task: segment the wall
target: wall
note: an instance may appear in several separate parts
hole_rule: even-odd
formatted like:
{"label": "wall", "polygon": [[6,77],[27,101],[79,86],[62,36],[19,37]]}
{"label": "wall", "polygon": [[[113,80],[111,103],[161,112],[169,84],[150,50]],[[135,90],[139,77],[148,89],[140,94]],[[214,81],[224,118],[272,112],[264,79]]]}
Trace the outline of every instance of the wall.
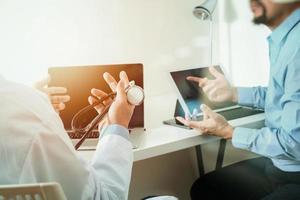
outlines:
{"label": "wall", "polygon": [[218,20],[219,24],[219,48],[220,62],[228,71],[234,84],[238,86],[246,86],[267,85],[269,70],[268,51],[268,47],[266,39],[270,32],[266,27],[261,25],[260,26],[252,24],[252,14],[249,5],[249,0],[219,0],[219,16]]}
{"label": "wall", "polygon": [[192,14],[192,9],[200,2],[196,0],[154,0],[150,1],[144,0],[61,0],[30,0],[26,1],[8,0],[1,0],[0,5],[0,22],[1,26],[0,39],[0,52],[1,56],[0,65],[0,72],[9,78],[20,82],[29,83],[46,74],[48,66],[80,65],[95,64],[144,62],[146,73],[146,85],[148,94],[161,94],[170,90],[167,78],[167,73],[170,69],[201,65],[208,63],[208,56],[206,51],[208,30],[206,29],[207,23],[197,20]]}
{"label": "wall", "polygon": [[[209,63],[208,42],[209,24],[195,18],[192,13],[193,8],[203,1],[195,0],[184,1],[180,0],[90,0],[42,0],[30,0],[26,1],[8,0],[1,0],[0,5],[0,22],[1,26],[0,37],[0,73],[9,79],[28,84],[40,79],[46,75],[48,66],[64,66],[142,62],[145,67],[145,85],[148,102],[157,100],[157,96],[161,95],[170,101],[163,101],[160,107],[175,103],[176,96],[169,79],[168,71],[190,67],[203,66]],[[215,24],[214,58],[218,59],[218,24]],[[165,118],[172,117],[173,111],[163,114]],[[155,122],[155,126],[162,122]],[[216,19],[219,12],[216,12]]]}

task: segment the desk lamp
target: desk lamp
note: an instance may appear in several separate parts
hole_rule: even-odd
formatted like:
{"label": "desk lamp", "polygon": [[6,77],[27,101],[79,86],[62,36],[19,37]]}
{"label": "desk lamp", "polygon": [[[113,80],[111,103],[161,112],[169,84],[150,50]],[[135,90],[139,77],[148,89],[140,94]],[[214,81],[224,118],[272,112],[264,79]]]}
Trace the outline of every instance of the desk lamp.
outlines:
{"label": "desk lamp", "polygon": [[212,17],[213,11],[214,11],[217,4],[217,0],[206,0],[200,5],[194,8],[193,12],[194,16],[201,20],[210,20],[210,51],[210,65],[214,64],[213,63],[213,21]]}

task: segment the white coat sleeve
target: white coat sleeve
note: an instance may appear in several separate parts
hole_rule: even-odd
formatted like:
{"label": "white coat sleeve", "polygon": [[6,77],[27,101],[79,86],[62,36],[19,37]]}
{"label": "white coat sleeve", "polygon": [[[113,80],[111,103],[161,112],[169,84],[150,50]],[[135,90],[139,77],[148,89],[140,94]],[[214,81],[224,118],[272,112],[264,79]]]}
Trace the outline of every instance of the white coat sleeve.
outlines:
{"label": "white coat sleeve", "polygon": [[60,183],[68,199],[77,200],[85,200],[89,199],[100,200],[127,200],[133,159],[132,150],[132,146],[128,139],[128,130],[118,125],[110,125],[103,133],[94,156],[91,162],[84,161],[84,158],[80,158],[71,144],[58,134],[54,134],[49,130],[40,127],[39,130],[43,134],[37,134],[33,140],[30,148],[27,154],[26,160],[20,178],[20,183],[37,182],[49,182],[54,181]]}
{"label": "white coat sleeve", "polygon": [[123,200],[127,199],[128,195],[129,187],[131,176],[131,172],[133,160],[132,145],[129,139],[129,135],[128,130],[123,127],[119,125],[110,125],[102,131],[100,141],[99,141],[95,155],[91,163],[92,174],[93,180],[91,180],[93,185],[95,185],[97,193],[94,199],[104,199],[115,200],[113,199]]}
{"label": "white coat sleeve", "polygon": [[133,158],[132,146],[128,139],[128,130],[123,127],[116,125],[108,126],[103,132],[94,157],[90,162],[85,161],[75,150],[70,139],[65,130],[62,121],[54,110],[47,96],[28,87],[22,85],[9,82],[0,78],[0,102],[1,106],[0,119],[0,184],[19,184],[49,182],[58,182],[62,187],[68,199],[73,200],[89,200],[93,199],[102,200],[120,200],[127,199]]}

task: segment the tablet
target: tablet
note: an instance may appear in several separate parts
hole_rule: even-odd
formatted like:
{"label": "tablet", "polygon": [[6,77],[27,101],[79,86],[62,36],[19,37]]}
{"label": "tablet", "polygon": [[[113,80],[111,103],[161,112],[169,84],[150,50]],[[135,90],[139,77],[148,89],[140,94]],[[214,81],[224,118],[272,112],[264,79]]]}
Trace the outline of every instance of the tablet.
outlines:
{"label": "tablet", "polygon": [[[188,76],[205,77],[209,79],[214,79],[213,75],[209,71],[209,67],[203,67],[199,68],[195,68],[184,70],[178,71],[174,71],[170,72],[171,78],[177,94],[179,102],[183,109],[185,113],[191,116],[201,116],[203,112],[199,109],[201,104],[205,104],[217,112],[219,111],[232,109],[237,107],[237,104],[230,102],[218,103],[210,101],[206,95],[196,82],[189,81],[186,79]],[[221,73],[224,74],[219,65],[214,67]]]}

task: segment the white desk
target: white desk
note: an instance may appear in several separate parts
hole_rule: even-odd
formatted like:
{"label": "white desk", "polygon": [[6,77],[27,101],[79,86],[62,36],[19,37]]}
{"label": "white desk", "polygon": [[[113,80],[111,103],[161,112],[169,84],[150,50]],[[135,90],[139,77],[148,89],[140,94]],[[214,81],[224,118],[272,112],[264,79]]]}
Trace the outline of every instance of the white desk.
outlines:
{"label": "white desk", "polygon": [[[209,143],[221,141],[220,143],[215,166],[221,166],[217,163],[222,163],[223,159],[220,153],[223,146],[225,150],[225,145],[222,145],[223,140],[217,137],[209,136],[202,136],[198,133],[192,130],[188,130],[165,125],[161,125],[163,120],[171,119],[174,113],[174,109],[177,97],[176,94],[166,94],[164,95],[148,97],[145,100],[145,124],[147,131],[140,131],[140,133],[134,133],[130,135],[131,140],[134,144],[138,144],[138,148],[133,150],[135,163],[133,167],[130,194],[131,199],[141,199],[142,197],[154,194],[172,194],[183,197],[180,199],[188,199],[187,195],[191,185],[198,176],[202,176],[206,170],[210,170],[213,166],[215,162],[215,151],[212,159],[207,160],[207,154],[203,154],[202,150],[204,150],[203,145]],[[258,124],[258,126],[262,124],[264,120],[264,114],[261,114],[234,120],[228,122],[234,126],[252,126]],[[90,160],[94,156],[94,151],[81,151],[78,153]],[[149,177],[145,171],[156,170],[155,176]],[[185,177],[178,176],[182,169]],[[188,152],[193,152],[192,157]],[[188,148],[196,148],[189,151]],[[182,164],[182,156],[185,162]],[[177,167],[173,166],[179,162]],[[185,149],[188,151],[179,151]],[[207,167],[209,163],[213,163]],[[169,177],[173,177],[171,181]],[[176,183],[176,187],[172,184]],[[170,193],[171,190],[175,193]]]}
{"label": "white desk", "polygon": [[[162,126],[144,131],[138,131],[130,135],[130,138],[133,143],[138,145],[138,148],[134,149],[134,161],[138,161],[165,154],[189,148],[219,140],[219,137],[209,136],[202,136],[197,132],[193,130],[189,130],[166,125],[162,125]],[[229,121],[230,124],[235,127],[240,126],[246,126],[257,123],[262,123],[264,120],[264,114],[260,114]],[[88,159],[92,159],[94,152],[93,150],[85,150],[78,153]],[[93,143],[97,141],[93,141]],[[91,144],[87,144],[88,146]]]}

